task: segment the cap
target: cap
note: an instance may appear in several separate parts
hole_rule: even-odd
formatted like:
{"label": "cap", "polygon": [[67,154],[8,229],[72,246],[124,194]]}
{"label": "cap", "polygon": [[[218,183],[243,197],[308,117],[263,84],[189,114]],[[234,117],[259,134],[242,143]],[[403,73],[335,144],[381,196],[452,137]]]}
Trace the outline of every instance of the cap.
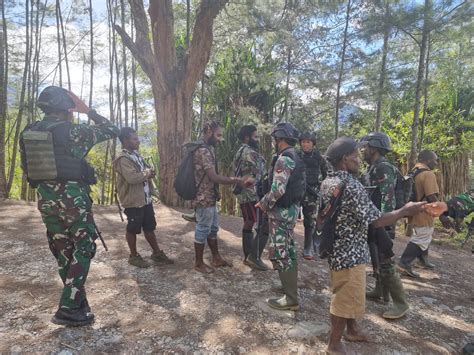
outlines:
{"label": "cap", "polygon": [[344,155],[348,154],[361,147],[367,144],[367,142],[363,142],[359,143],[351,137],[342,136],[338,138],[330,144],[326,151],[325,155],[330,161],[335,162],[342,158]]}

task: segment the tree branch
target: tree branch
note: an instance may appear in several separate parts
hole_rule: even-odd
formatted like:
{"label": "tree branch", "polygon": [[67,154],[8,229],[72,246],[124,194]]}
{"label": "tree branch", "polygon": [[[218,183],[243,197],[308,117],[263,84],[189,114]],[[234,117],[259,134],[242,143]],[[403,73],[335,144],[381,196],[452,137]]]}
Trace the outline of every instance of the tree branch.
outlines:
{"label": "tree branch", "polygon": [[135,35],[135,43],[131,38],[120,26],[116,25],[115,29],[119,34],[127,47],[132,53],[137,60],[144,71],[152,82],[158,82],[160,90],[164,92],[168,91],[168,86],[161,68],[157,63],[157,61],[152,49],[148,35],[149,31],[149,27],[146,12],[143,4],[143,0],[129,0],[129,2],[133,18],[135,19],[134,24],[136,30]]}
{"label": "tree branch", "polygon": [[193,31],[193,35],[189,50],[185,57],[183,62],[185,70],[181,72],[184,83],[184,89],[186,94],[190,95],[194,89],[197,82],[202,75],[205,69],[209,59],[213,41],[213,23],[218,14],[227,4],[228,0],[202,0],[197,12],[195,24]]}

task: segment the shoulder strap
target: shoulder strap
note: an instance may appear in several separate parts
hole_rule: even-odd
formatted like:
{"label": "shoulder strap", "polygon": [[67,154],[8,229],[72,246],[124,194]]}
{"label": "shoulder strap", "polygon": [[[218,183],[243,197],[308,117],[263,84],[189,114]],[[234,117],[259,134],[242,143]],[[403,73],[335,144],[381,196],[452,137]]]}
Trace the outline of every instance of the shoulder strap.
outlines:
{"label": "shoulder strap", "polygon": [[333,193],[329,202],[321,211],[318,215],[318,219],[322,219],[331,218],[333,217],[336,210],[339,205],[344,191],[347,183],[344,179],[336,187],[333,192]]}
{"label": "shoulder strap", "polygon": [[240,153],[236,161],[237,161],[237,163],[236,168],[234,172],[234,176],[239,176],[240,172],[241,165],[243,152],[245,150],[245,146],[243,146],[239,149]]}

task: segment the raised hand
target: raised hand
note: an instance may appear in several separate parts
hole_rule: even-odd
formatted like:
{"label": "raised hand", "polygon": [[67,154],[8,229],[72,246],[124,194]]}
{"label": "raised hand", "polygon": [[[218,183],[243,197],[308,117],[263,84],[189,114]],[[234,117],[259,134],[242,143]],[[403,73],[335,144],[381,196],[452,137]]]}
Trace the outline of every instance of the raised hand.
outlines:
{"label": "raised hand", "polygon": [[85,113],[85,114],[89,113],[90,109],[82,100],[73,93],[70,91],[68,91],[68,94],[70,98],[71,98],[75,105],[76,106],[68,111],[72,112]]}

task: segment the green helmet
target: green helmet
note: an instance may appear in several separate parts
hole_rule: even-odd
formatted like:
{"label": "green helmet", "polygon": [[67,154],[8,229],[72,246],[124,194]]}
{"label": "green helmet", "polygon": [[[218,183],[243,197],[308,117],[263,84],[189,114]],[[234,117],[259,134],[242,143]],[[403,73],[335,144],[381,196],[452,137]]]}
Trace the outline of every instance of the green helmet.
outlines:
{"label": "green helmet", "polygon": [[367,142],[368,147],[372,147],[387,150],[385,151],[390,151],[392,150],[391,145],[391,141],[389,137],[389,136],[384,133],[380,132],[372,132],[365,136],[361,139],[361,143]]}
{"label": "green helmet", "polygon": [[44,89],[40,94],[38,98],[37,105],[42,111],[54,110],[63,111],[69,112],[69,110],[75,108],[75,104],[69,95],[67,90],[60,87],[54,86],[49,86]]}
{"label": "green helmet", "polygon": [[288,139],[294,141],[298,141],[300,134],[298,130],[290,123],[285,123],[281,122],[283,123],[278,123],[273,129],[271,133],[271,136],[275,138],[281,138]]}

